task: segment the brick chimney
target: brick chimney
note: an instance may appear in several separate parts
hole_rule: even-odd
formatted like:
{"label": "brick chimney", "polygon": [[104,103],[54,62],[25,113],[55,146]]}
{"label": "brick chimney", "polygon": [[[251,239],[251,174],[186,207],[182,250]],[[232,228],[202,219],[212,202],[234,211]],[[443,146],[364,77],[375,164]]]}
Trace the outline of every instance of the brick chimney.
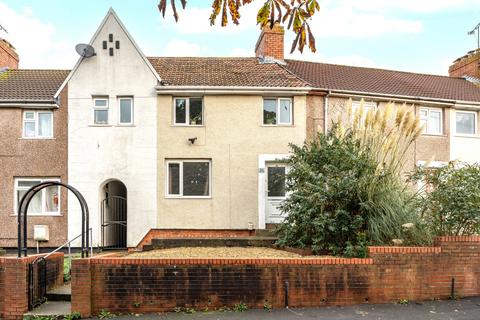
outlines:
{"label": "brick chimney", "polygon": [[467,55],[462,57],[455,60],[449,68],[449,75],[452,77],[461,77],[468,76],[480,79],[480,49],[470,51]]}
{"label": "brick chimney", "polygon": [[19,59],[19,57],[15,50],[15,49],[8,41],[1,38],[0,39],[0,68],[4,68],[6,67],[10,69],[18,69]]}
{"label": "brick chimney", "polygon": [[263,58],[266,60],[272,59],[283,62],[284,58],[284,28],[280,24],[276,23],[271,30],[269,24],[264,26],[255,46],[255,53],[256,57]]}

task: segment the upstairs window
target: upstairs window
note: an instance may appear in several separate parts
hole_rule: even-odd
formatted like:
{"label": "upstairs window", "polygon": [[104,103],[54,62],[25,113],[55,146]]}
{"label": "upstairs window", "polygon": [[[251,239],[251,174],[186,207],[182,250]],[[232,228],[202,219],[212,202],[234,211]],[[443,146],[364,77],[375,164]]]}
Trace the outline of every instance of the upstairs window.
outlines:
{"label": "upstairs window", "polygon": [[203,98],[174,98],[174,125],[199,126],[203,125]]}
{"label": "upstairs window", "polygon": [[[39,191],[32,199],[29,205],[27,215],[60,215],[60,186],[50,186]],[[22,198],[30,188],[42,182],[49,181],[60,181],[60,178],[17,178],[15,181],[15,214],[18,214],[18,207]]]}
{"label": "upstairs window", "polygon": [[292,100],[289,98],[277,98],[279,99],[271,98],[266,98],[263,102],[263,125],[293,125],[293,115]]}
{"label": "upstairs window", "polygon": [[94,115],[94,124],[103,125],[104,125],[108,124],[109,118],[108,98],[95,98],[94,101],[94,105],[93,109]]}
{"label": "upstairs window", "polygon": [[434,108],[420,108],[420,121],[423,126],[423,134],[439,135],[443,134],[442,133],[442,109]]}
{"label": "upstairs window", "polygon": [[475,135],[477,130],[477,114],[476,112],[468,111],[457,111],[456,114],[456,133],[462,135]]}
{"label": "upstairs window", "polygon": [[53,113],[50,111],[25,111],[23,114],[23,138],[36,138],[40,139],[45,138],[53,138]]}
{"label": "upstairs window", "polygon": [[367,114],[371,111],[375,111],[377,104],[376,102],[368,102],[361,100],[363,101],[352,101],[352,122],[359,109],[363,106],[363,112],[361,116],[360,117],[360,121],[362,124],[365,120]]}
{"label": "upstairs window", "polygon": [[186,197],[201,198],[210,197],[211,179],[211,160],[167,160],[167,166],[166,193],[167,197]]}
{"label": "upstairs window", "polygon": [[133,123],[133,98],[119,98],[119,124],[122,125],[132,125]]}

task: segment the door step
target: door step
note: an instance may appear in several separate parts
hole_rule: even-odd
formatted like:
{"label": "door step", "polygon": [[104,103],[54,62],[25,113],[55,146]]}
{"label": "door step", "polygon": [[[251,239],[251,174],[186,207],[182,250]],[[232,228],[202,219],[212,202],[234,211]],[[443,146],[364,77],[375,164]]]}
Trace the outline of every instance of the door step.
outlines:
{"label": "door step", "polygon": [[41,305],[25,314],[24,313],[24,317],[35,316],[55,316],[62,317],[71,314],[71,303],[66,301],[47,301]]}
{"label": "door step", "polygon": [[46,297],[48,302],[49,301],[62,301],[67,302],[71,301],[71,284],[69,283],[55,288],[47,292]]}

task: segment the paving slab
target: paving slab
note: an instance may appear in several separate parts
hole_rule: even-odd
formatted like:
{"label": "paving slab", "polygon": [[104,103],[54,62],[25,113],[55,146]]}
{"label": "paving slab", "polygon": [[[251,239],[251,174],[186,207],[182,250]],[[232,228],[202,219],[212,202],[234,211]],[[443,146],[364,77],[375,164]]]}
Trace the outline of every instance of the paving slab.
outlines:
{"label": "paving slab", "polygon": [[30,311],[24,315],[29,316],[50,316],[52,315],[63,316],[71,313],[71,304],[70,302],[60,301],[48,301],[31,311]]}
{"label": "paving slab", "polygon": [[297,320],[305,319],[334,320],[439,320],[480,320],[480,297],[476,298],[469,298],[453,301],[443,301],[413,302],[406,304],[383,304],[379,305],[367,304],[344,307],[338,307],[275,309],[270,311],[257,309],[244,312],[196,312],[192,314],[176,313],[118,316],[115,320],[127,320],[131,319],[146,320],[191,320],[195,319],[208,320]]}

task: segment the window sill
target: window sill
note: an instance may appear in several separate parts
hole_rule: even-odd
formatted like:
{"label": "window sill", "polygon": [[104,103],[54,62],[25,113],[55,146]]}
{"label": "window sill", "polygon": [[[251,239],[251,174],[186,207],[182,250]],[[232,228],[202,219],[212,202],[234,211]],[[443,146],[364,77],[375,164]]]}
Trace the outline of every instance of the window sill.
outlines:
{"label": "window sill", "polygon": [[210,196],[171,196],[167,195],[166,194],[165,199],[198,199],[212,199],[212,197]]}
{"label": "window sill", "polygon": [[205,125],[195,125],[179,124],[172,124],[171,127],[175,127],[188,128],[190,127],[197,128],[205,127]]}
{"label": "window sill", "polygon": [[52,137],[44,137],[46,138],[40,137],[23,137],[21,138],[17,138],[20,140],[56,140],[56,138]]}
{"label": "window sill", "polygon": [[120,124],[116,125],[116,127],[135,127],[135,125],[133,124]]}
{"label": "window sill", "polygon": [[426,133],[422,133],[421,136],[424,137],[447,137],[447,135],[443,134],[438,134]]}
{"label": "window sill", "polygon": [[[65,215],[61,214],[53,214],[55,213],[50,214],[44,213],[46,214],[27,214],[28,217],[62,217]],[[10,214],[11,217],[16,217],[19,215],[15,213],[16,214]]]}
{"label": "window sill", "polygon": [[269,125],[263,124],[259,126],[264,127],[295,127],[295,125],[291,124],[285,124]]}
{"label": "window sill", "polygon": [[106,124],[92,124],[88,125],[88,127],[111,127],[114,125]]}
{"label": "window sill", "polygon": [[472,135],[466,134],[455,134],[454,137],[461,138],[480,138],[480,136],[479,136],[476,134],[470,134]]}

